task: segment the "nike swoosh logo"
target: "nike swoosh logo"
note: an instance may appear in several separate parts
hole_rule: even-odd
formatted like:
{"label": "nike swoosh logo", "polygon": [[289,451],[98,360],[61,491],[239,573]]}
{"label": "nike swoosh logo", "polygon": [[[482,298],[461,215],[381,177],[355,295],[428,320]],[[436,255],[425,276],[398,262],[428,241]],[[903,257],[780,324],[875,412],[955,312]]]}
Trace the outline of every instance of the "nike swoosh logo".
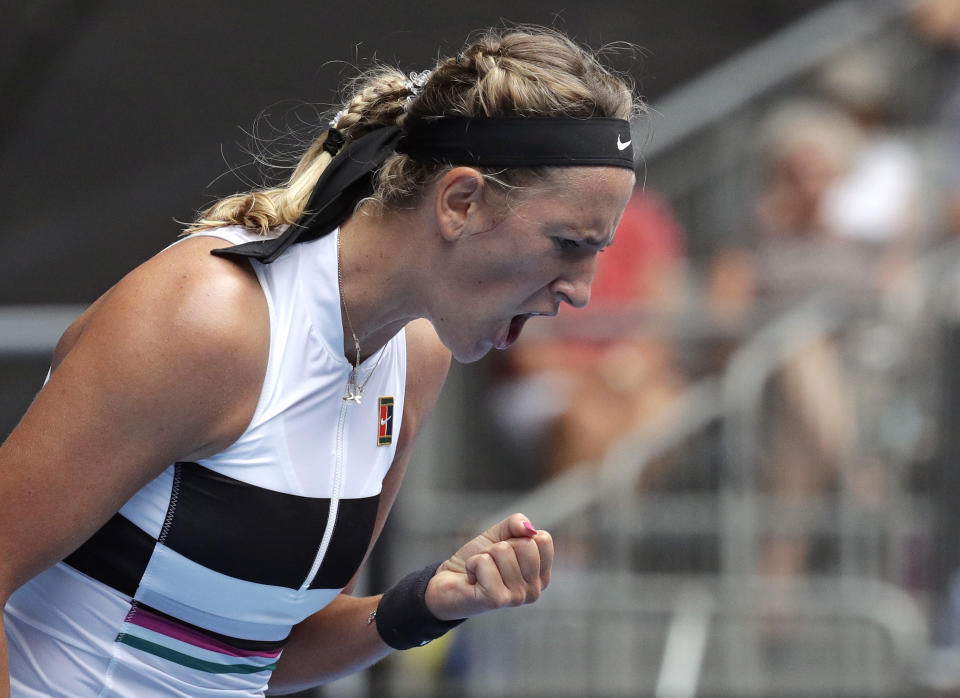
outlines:
{"label": "nike swoosh logo", "polygon": [[617,144],[618,150],[622,151],[631,145],[632,139],[625,142],[621,142],[620,136],[618,134],[617,140]]}
{"label": "nike swoosh logo", "polygon": [[387,419],[381,419],[380,422],[380,424],[386,426],[389,420]]}

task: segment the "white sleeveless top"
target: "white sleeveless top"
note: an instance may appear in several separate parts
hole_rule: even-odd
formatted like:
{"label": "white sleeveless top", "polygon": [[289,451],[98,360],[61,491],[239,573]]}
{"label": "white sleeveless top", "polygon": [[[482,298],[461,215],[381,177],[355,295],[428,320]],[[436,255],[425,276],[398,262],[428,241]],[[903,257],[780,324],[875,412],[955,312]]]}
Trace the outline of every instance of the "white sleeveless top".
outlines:
{"label": "white sleeveless top", "polygon": [[[337,230],[322,238],[294,245],[272,264],[252,263],[269,304],[270,346],[267,371],[253,419],[241,437],[225,451],[195,463],[176,463],[134,495],[108,523],[66,560],[34,578],[14,594],[4,609],[14,696],[213,697],[262,695],[292,626],[327,605],[354,575],[370,543],[383,479],[394,458],[403,407],[407,348],[403,330],[359,368],[361,383],[375,366],[360,403],[343,400],[352,365],[344,357],[337,266]],[[239,227],[206,232],[235,244],[258,239]]]}

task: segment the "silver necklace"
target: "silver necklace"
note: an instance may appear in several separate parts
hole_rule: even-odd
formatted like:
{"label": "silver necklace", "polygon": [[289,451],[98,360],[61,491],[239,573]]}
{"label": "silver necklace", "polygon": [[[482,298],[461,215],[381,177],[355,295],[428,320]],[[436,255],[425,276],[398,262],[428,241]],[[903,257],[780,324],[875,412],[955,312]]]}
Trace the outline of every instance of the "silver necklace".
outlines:
{"label": "silver necklace", "polygon": [[359,381],[361,349],[359,341],[354,329],[346,303],[344,293],[342,280],[341,257],[340,235],[338,230],[337,237],[337,271],[340,300],[354,344],[355,354],[354,362],[346,388],[346,391],[342,399],[347,402],[353,402],[357,405],[361,404],[364,389],[379,365],[383,355],[383,348],[380,349],[377,360],[362,383]]}

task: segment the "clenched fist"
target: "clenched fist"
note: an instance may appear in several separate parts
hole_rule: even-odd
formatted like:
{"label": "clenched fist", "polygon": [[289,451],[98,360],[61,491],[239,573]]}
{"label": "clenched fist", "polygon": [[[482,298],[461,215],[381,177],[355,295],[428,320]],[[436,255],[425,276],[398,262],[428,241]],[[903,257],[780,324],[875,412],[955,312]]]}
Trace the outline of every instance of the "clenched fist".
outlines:
{"label": "clenched fist", "polygon": [[548,532],[536,530],[525,516],[518,513],[503,520],[461,547],[454,555],[440,565],[427,587],[425,600],[428,608],[439,620],[450,620],[471,617],[497,608],[527,604],[536,601],[549,583],[554,550],[552,538]]}

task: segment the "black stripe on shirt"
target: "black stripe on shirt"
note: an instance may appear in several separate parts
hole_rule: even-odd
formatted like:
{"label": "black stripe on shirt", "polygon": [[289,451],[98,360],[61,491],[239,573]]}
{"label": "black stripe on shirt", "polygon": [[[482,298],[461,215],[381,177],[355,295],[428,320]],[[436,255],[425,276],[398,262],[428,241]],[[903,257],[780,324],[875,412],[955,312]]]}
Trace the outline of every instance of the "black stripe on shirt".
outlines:
{"label": "black stripe on shirt", "polygon": [[155,539],[118,512],[74,552],[63,561],[79,571],[113,588],[130,597],[134,596],[154,549]]}
{"label": "black stripe on shirt", "polygon": [[370,497],[340,500],[334,532],[323,561],[314,579],[309,588],[337,589],[346,586],[359,567],[369,546],[375,524],[379,502],[379,494]]}
{"label": "black stripe on shirt", "polygon": [[[175,506],[168,516],[169,526],[161,542],[187,558],[223,574],[251,582],[297,589],[306,580],[320,546],[327,523],[331,499],[308,497],[283,493],[242,482],[194,463],[178,463],[176,477],[179,483]],[[324,561],[310,588],[341,588],[354,575],[366,551],[374,525],[379,495],[365,498],[340,500],[335,528]]]}
{"label": "black stripe on shirt", "polygon": [[[234,578],[262,584],[298,589],[309,573],[323,537],[330,505],[329,498],[312,498],[273,491],[236,480],[194,463],[177,463],[173,491],[161,538],[165,545],[194,562]],[[118,513],[64,561],[68,565],[133,598],[157,542],[153,537]],[[322,564],[309,588],[343,588],[356,572],[369,545],[376,518],[379,495],[363,498],[340,500],[334,532]]]}

